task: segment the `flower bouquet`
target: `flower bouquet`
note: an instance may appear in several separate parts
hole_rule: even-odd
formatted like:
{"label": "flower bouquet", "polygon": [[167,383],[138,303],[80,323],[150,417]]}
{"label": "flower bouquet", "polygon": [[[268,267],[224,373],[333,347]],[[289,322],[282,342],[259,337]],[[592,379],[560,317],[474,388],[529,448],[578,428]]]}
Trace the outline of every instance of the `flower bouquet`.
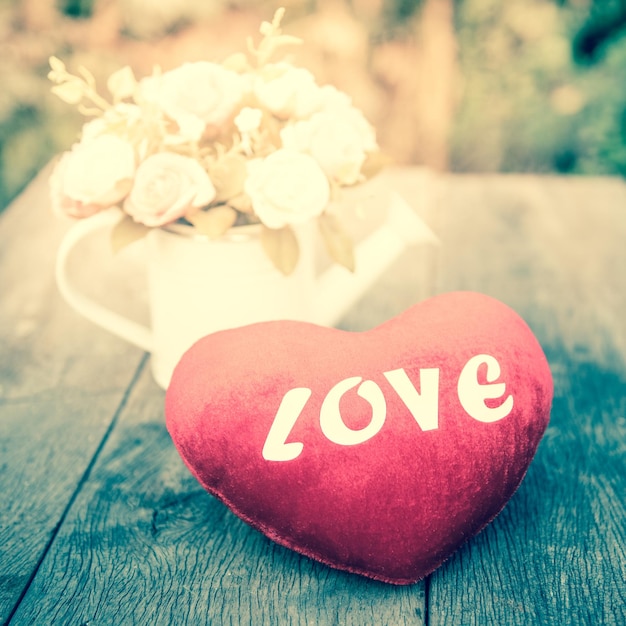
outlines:
{"label": "flower bouquet", "polygon": [[209,238],[219,238],[235,225],[259,224],[263,249],[281,273],[290,274],[298,262],[299,248],[294,226],[316,219],[331,258],[351,270],[355,269],[352,243],[340,224],[337,203],[339,189],[362,182],[379,168],[378,149],[374,129],[346,95],[332,86],[319,86],[311,73],[284,60],[274,61],[275,53],[288,45],[301,43],[300,39],[282,33],[280,25],[285,9],[278,9],[271,23],[262,22],[258,46],[249,38],[246,53],[236,53],[220,64],[206,61],[188,63],[165,73],[157,67],[150,76],[137,80],[129,66],[118,70],[107,79],[110,102],[98,93],[93,75],[82,66],[74,76],[60,59],[51,57],[49,78],[54,82],[53,92],[88,117],[79,141],[59,159],[51,177],[52,206],[57,212],[81,219],[117,205],[122,213],[112,232],[115,249],[143,236],[148,230],[182,222]]}

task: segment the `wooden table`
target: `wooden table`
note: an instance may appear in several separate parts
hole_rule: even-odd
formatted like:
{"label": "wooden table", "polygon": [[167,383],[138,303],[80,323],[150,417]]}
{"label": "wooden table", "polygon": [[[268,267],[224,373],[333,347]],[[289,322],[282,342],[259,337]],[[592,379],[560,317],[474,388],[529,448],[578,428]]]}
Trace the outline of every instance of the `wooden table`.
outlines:
{"label": "wooden table", "polygon": [[0,622],[16,625],[352,624],[357,625],[626,624],[626,185],[620,179],[457,175],[427,176],[415,169],[391,170],[388,181],[428,219],[441,241],[439,258],[422,258],[419,251],[407,252],[348,314],[341,326],[357,330],[377,325],[425,295],[423,291],[478,290],[499,298],[517,310],[535,331],[548,357],[556,384],[551,423],[523,484],[496,520],[423,582],[398,588],[333,570],[281,548],[247,526],[201,489],[181,463],[164,426],[163,393],[152,380],[146,355],[79,317],[59,297],[53,279],[53,258],[68,223],[49,214],[45,171],[0,218]]}

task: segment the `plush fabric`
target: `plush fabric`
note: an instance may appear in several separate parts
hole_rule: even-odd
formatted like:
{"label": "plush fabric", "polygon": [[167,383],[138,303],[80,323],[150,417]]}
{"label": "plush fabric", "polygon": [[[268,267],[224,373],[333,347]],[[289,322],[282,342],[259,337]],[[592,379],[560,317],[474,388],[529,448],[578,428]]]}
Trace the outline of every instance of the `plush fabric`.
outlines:
{"label": "plush fabric", "polygon": [[208,335],[193,346],[179,362],[166,396],[167,427],[182,458],[200,483],[244,520],[276,542],[330,566],[391,583],[408,584],[425,577],[497,515],[521,483],[548,422],[553,390],[550,371],[541,347],[524,321],[506,305],[478,293],[458,292],[441,295],[418,304],[371,331],[354,333],[291,321],[261,323]]}

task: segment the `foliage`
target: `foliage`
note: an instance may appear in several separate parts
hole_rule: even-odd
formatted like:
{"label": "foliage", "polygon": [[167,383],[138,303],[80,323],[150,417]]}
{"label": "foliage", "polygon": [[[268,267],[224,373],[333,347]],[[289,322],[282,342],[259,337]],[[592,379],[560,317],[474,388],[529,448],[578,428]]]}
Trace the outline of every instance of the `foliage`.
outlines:
{"label": "foliage", "polygon": [[623,37],[614,39],[601,62],[594,66],[578,65],[575,61],[572,48],[576,35],[588,19],[590,8],[583,3],[568,3],[560,8],[550,0],[509,0],[506,4],[495,0],[465,0],[458,3],[457,25],[464,90],[457,114],[452,141],[452,169],[463,171],[516,171],[594,174],[623,174],[626,168],[626,138],[623,120],[626,101],[626,86],[620,78],[626,66],[626,41]]}

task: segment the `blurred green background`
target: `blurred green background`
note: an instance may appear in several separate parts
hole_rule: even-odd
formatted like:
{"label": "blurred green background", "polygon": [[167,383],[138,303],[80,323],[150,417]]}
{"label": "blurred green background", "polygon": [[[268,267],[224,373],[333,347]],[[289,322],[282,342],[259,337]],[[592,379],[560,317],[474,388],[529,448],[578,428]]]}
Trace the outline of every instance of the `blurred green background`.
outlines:
{"label": "blurred green background", "polygon": [[525,172],[623,176],[626,172],[626,0],[287,0],[279,2],[208,0],[0,0],[0,210],[5,207],[54,155],[69,148],[78,135],[84,118],[50,94],[47,76],[49,55],[58,55],[73,70],[83,63],[103,82],[116,69],[129,63],[139,77],[150,73],[155,62],[168,69],[188,60],[220,60],[244,47],[246,36],[256,36],[261,19],[270,19],[278,6],[286,6],[285,31],[305,38],[305,45],[296,51],[295,60],[313,71],[320,83],[331,83],[350,94],[376,127],[381,147],[397,162],[460,172]]}

